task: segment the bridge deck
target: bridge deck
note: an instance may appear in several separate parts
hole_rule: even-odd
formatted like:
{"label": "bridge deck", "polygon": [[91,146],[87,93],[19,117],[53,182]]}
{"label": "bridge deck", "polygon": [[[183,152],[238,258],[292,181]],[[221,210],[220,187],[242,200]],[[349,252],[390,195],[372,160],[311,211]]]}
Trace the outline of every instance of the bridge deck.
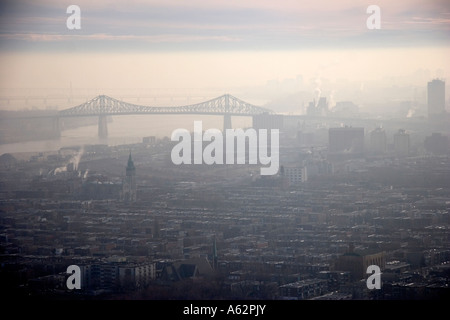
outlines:
{"label": "bridge deck", "polygon": [[98,96],[83,104],[58,112],[57,117],[64,117],[99,116],[114,115],[127,115],[150,114],[190,114],[213,115],[251,116],[262,114],[273,114],[274,112],[268,109],[253,105],[228,94],[226,94],[217,98],[200,103],[182,106],[160,107],[145,106],[128,103],[103,95]]}

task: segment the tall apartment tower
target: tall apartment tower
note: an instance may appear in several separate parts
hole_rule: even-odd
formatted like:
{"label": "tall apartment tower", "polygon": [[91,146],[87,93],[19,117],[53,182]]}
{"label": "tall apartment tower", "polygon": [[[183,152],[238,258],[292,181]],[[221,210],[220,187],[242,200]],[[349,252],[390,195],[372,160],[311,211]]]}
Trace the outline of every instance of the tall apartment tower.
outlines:
{"label": "tall apartment tower", "polygon": [[445,81],[438,79],[434,79],[428,83],[427,92],[428,116],[429,119],[438,119],[445,114]]}
{"label": "tall apartment tower", "polygon": [[123,182],[123,188],[122,193],[123,201],[128,202],[135,202],[136,200],[136,193],[137,189],[136,178],[136,170],[131,155],[131,151],[130,153],[126,169],[126,174],[125,178]]}
{"label": "tall apartment tower", "polygon": [[397,133],[394,134],[394,147],[395,153],[397,156],[401,156],[401,157],[410,155],[409,154],[410,148],[410,139],[409,134],[406,133],[404,129],[399,129]]}
{"label": "tall apartment tower", "polygon": [[386,152],[386,134],[384,130],[382,128],[378,127],[370,133],[370,153],[378,155],[387,153]]}
{"label": "tall apartment tower", "polygon": [[329,128],[329,152],[333,153],[362,154],[364,151],[364,128],[360,127],[340,127],[336,128]]}

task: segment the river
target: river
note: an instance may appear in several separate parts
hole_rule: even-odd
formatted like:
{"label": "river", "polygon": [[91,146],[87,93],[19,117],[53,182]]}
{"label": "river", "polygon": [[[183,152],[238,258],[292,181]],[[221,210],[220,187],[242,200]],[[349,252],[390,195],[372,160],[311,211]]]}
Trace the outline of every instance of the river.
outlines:
{"label": "river", "polygon": [[[202,120],[203,130],[211,128],[223,129],[223,116],[181,115],[130,115],[128,116],[112,116],[112,121],[108,123],[108,139],[99,139],[97,125],[80,127],[75,129],[63,130],[59,139],[49,140],[41,140],[7,144],[0,145],[0,155],[6,153],[41,152],[57,151],[61,148],[66,147],[101,144],[106,144],[110,146],[126,144],[130,144],[142,142],[142,138],[148,136],[155,136],[160,139],[165,136],[170,137],[174,129],[183,128],[193,132],[193,127],[194,121]],[[243,128],[251,126],[252,122],[251,117],[232,117],[232,124],[233,128]]]}

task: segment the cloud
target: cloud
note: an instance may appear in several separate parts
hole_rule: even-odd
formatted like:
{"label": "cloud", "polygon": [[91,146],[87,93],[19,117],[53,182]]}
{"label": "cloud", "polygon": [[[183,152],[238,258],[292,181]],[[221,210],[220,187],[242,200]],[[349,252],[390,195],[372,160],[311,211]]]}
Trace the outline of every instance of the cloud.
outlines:
{"label": "cloud", "polygon": [[175,42],[179,43],[184,42],[211,41],[236,42],[241,40],[238,38],[223,36],[182,35],[176,34],[166,34],[149,36],[135,35],[114,35],[97,33],[99,34],[79,35],[57,34],[22,33],[24,34],[4,34],[0,35],[0,39],[9,39],[39,42],[70,41],[82,41],[86,40],[91,41],[139,41],[152,43]]}
{"label": "cloud", "polygon": [[380,0],[376,3],[381,7],[382,29],[373,32],[367,31],[366,24],[368,3],[356,2],[352,0],[332,1],[264,0],[218,0],[214,1],[198,0],[183,1],[175,0],[134,0],[125,2],[104,0],[95,1],[87,0],[74,1],[81,9],[81,29],[74,32],[67,30],[66,25],[67,14],[65,9],[73,2],[49,0],[31,1],[4,1],[0,12],[1,40],[14,44],[19,41],[21,49],[26,49],[29,43],[30,49],[43,48],[50,43],[64,43],[69,40],[84,42],[82,47],[89,49],[88,45],[93,44],[93,48],[102,49],[101,42],[107,42],[109,47],[117,41],[117,48],[121,47],[125,41],[137,46],[151,44],[197,44],[201,42],[207,47],[216,47],[220,44],[237,49],[262,48],[300,48],[329,46],[338,47],[344,46],[401,45],[403,36],[409,44],[439,44],[449,45],[448,37],[444,33],[449,32],[450,8],[444,1],[428,1],[422,0],[394,1]]}
{"label": "cloud", "polygon": [[450,17],[446,18],[435,18],[417,17],[413,17],[412,20],[405,21],[405,23],[413,24],[422,26],[423,24],[427,25],[441,27],[441,26],[446,28],[444,29],[450,29]]}

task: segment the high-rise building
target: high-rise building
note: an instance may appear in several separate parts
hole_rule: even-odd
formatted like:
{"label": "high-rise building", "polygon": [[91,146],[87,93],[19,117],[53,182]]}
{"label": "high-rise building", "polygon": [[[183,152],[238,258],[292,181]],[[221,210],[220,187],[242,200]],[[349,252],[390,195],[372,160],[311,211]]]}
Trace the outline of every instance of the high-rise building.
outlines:
{"label": "high-rise building", "polygon": [[409,134],[406,133],[404,129],[400,129],[395,135],[394,133],[394,150],[397,156],[409,156],[410,140]]}
{"label": "high-rise building", "polygon": [[85,264],[80,266],[81,272],[81,288],[85,291],[97,290],[101,289],[106,290],[129,289],[133,289],[147,286],[150,282],[156,278],[156,263],[148,263],[136,264],[120,259],[121,260],[116,262]]}
{"label": "high-rise building", "polygon": [[386,152],[386,134],[383,128],[377,128],[371,132],[370,137],[370,153],[378,155],[383,154]]}
{"label": "high-rise building", "polygon": [[286,178],[288,184],[290,185],[294,185],[302,183],[307,181],[307,171],[305,166],[287,166],[283,165],[280,171],[281,175],[285,178]]}
{"label": "high-rise building", "polygon": [[432,133],[432,135],[431,136],[427,136],[424,141],[424,146],[427,151],[433,154],[440,155],[450,154],[450,146],[449,139],[447,136],[443,135],[440,133]]}
{"label": "high-rise building", "polygon": [[438,79],[434,79],[428,83],[427,93],[428,111],[428,117],[431,119],[437,119],[445,114],[445,81]]}
{"label": "high-rise building", "polygon": [[367,274],[367,270],[368,266],[373,265],[378,266],[381,270],[385,270],[386,261],[385,252],[374,249],[354,250],[353,246],[351,245],[348,251],[336,259],[332,268],[337,271],[348,271],[351,273],[351,277],[353,281],[357,281],[365,278]]}
{"label": "high-rise building", "polygon": [[136,180],[136,170],[131,155],[131,151],[130,153],[126,169],[126,175],[123,184],[122,197],[125,202],[135,202],[136,200],[137,187]]}
{"label": "high-rise building", "polygon": [[349,154],[362,154],[364,151],[364,128],[360,127],[341,127],[337,128],[329,128],[329,152],[332,154],[336,153]]}
{"label": "high-rise building", "polygon": [[284,125],[284,116],[282,115],[260,114],[261,115],[257,115],[253,116],[253,128],[256,130],[263,129],[272,130],[270,129],[275,129],[282,130]]}

